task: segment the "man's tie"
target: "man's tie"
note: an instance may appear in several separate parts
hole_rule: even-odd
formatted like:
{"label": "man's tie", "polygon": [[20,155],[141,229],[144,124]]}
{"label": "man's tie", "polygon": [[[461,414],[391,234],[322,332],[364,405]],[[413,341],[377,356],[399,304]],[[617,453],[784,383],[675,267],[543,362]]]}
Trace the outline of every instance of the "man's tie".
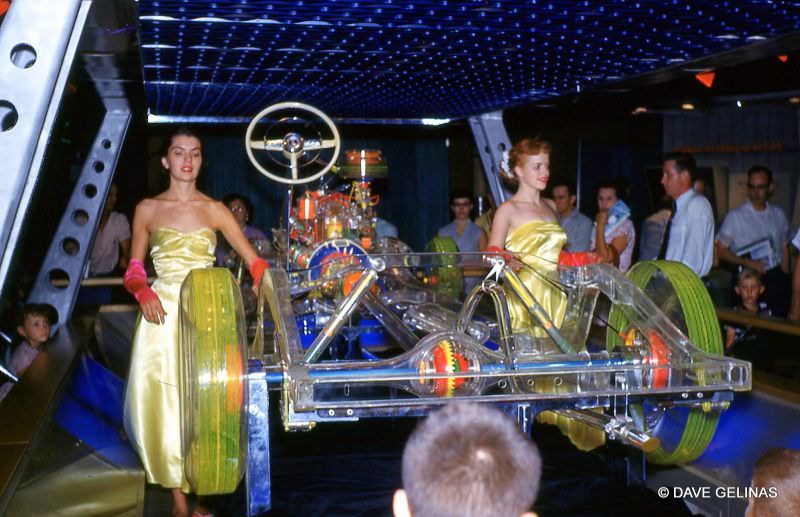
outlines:
{"label": "man's tie", "polygon": [[660,249],[658,256],[658,260],[663,260],[666,258],[666,254],[671,230],[671,226],[674,218],[677,211],[677,204],[673,200],[671,214],[667,222]]}

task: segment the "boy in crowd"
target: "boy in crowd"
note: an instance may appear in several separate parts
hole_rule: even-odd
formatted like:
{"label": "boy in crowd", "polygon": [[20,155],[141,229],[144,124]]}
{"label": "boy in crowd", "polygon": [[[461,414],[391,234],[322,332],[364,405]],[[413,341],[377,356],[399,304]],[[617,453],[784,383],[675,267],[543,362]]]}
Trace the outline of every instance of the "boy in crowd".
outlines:
{"label": "boy in crowd", "polygon": [[469,403],[451,403],[443,409],[432,414],[417,427],[407,442],[402,459],[402,476],[404,489],[396,490],[393,507],[395,517],[474,517],[483,516],[506,517],[536,517],[530,510],[538,491],[541,472],[541,458],[535,444],[519,430],[511,419],[492,406]]}
{"label": "boy in crowd", "polygon": [[786,448],[769,449],[755,464],[751,487],[758,490],[756,494],[749,497],[749,504],[745,513],[745,517],[780,517],[794,515],[800,515],[800,451]]}
{"label": "boy in crowd", "polygon": [[[725,325],[726,335],[726,350],[728,354],[752,362],[755,369],[769,370],[771,366],[769,345],[765,336],[749,326],[745,328]],[[771,316],[771,311],[767,304],[759,299],[765,290],[760,273],[753,269],[745,268],[738,274],[735,291],[741,299],[741,303],[734,309],[748,314],[762,316]]]}
{"label": "boy in crowd", "polygon": [[[25,304],[20,323],[16,330],[22,339],[13,352],[8,366],[18,376],[22,375],[41,351],[45,343],[49,340],[50,332],[49,312],[46,305],[41,304]],[[13,386],[10,381],[0,386],[0,402],[4,399]]]}

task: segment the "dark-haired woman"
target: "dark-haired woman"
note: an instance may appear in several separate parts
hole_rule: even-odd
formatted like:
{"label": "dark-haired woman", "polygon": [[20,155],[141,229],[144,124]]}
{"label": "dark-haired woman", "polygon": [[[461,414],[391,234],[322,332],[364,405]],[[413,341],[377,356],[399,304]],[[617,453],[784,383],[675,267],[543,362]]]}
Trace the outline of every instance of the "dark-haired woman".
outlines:
{"label": "dark-haired woman", "polygon": [[[216,231],[220,231],[244,259],[255,278],[260,280],[266,265],[256,254],[228,208],[197,190],[196,181],[202,165],[202,141],[187,128],[181,128],[168,137],[162,152],[161,164],[169,176],[169,186],[163,193],[138,203],[134,214],[131,259],[125,274],[125,287],[136,297],[141,309],[141,316],[137,322],[125,402],[125,428],[142,461],[149,482],[161,485],[172,490],[173,499],[172,516],[188,517],[189,511],[186,494],[190,489],[185,476],[180,430],[181,426],[179,389],[179,338],[178,307],[180,286],[191,269],[212,267],[215,259]],[[143,261],[149,249],[158,276],[152,287],[148,287]],[[203,514],[199,508],[194,513]]]}
{"label": "dark-haired woman", "polygon": [[633,224],[628,215],[630,211],[624,203],[619,198],[617,187],[611,182],[603,181],[597,189],[597,198],[598,210],[595,220],[595,228],[591,238],[591,249],[600,257],[602,261],[617,266],[623,273],[630,268],[635,244],[635,230]]}

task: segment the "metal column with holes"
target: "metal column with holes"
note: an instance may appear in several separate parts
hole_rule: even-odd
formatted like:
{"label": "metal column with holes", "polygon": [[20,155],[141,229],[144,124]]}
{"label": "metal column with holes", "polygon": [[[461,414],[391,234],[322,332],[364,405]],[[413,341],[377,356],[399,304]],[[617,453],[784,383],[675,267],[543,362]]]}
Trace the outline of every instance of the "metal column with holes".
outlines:
{"label": "metal column with holes", "polygon": [[511,196],[509,192],[503,185],[500,174],[499,165],[503,158],[503,152],[510,149],[511,145],[503,123],[502,110],[468,118],[469,123],[481,160],[486,177],[495,205],[498,206]]}
{"label": "metal column with holes", "polygon": [[67,78],[91,2],[76,0],[43,1],[39,0],[15,0],[11,5],[0,28],[0,165],[2,172],[0,184],[0,295],[4,292],[12,258],[39,174],[45,150],[48,144]]}
{"label": "metal column with holes", "polygon": [[80,280],[88,259],[95,234],[131,117],[130,107],[123,98],[104,99],[106,113],[57,230],[28,298],[28,302],[47,303],[56,308],[59,324],[69,320],[80,285]]}

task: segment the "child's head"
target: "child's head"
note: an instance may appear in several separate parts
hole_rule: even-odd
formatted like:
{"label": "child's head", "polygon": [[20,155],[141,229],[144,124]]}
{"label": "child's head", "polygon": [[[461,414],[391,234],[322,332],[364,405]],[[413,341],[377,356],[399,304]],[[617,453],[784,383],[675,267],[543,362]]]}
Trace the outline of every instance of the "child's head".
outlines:
{"label": "child's head", "polygon": [[462,517],[491,515],[501,517],[534,516],[529,510],[535,499],[541,474],[541,458],[535,445],[515,424],[511,419],[492,406],[473,404],[453,403],[422,421],[407,442],[402,459],[403,489],[395,493],[394,510],[396,516],[437,517],[457,516]]}
{"label": "child's head", "polygon": [[768,451],[758,459],[755,465],[751,486],[759,490],[758,497],[750,497],[749,504],[746,513],[746,517],[776,517],[794,515],[800,515],[800,451],[784,448],[776,448]]}
{"label": "child's head", "polygon": [[50,333],[50,312],[45,304],[26,304],[23,309],[17,332],[30,346],[37,347],[43,344],[49,339]]}
{"label": "child's head", "polygon": [[743,268],[737,277],[737,283],[734,291],[741,297],[743,305],[757,305],[759,297],[763,294],[765,288],[762,282],[761,274],[756,270],[749,268]]}

